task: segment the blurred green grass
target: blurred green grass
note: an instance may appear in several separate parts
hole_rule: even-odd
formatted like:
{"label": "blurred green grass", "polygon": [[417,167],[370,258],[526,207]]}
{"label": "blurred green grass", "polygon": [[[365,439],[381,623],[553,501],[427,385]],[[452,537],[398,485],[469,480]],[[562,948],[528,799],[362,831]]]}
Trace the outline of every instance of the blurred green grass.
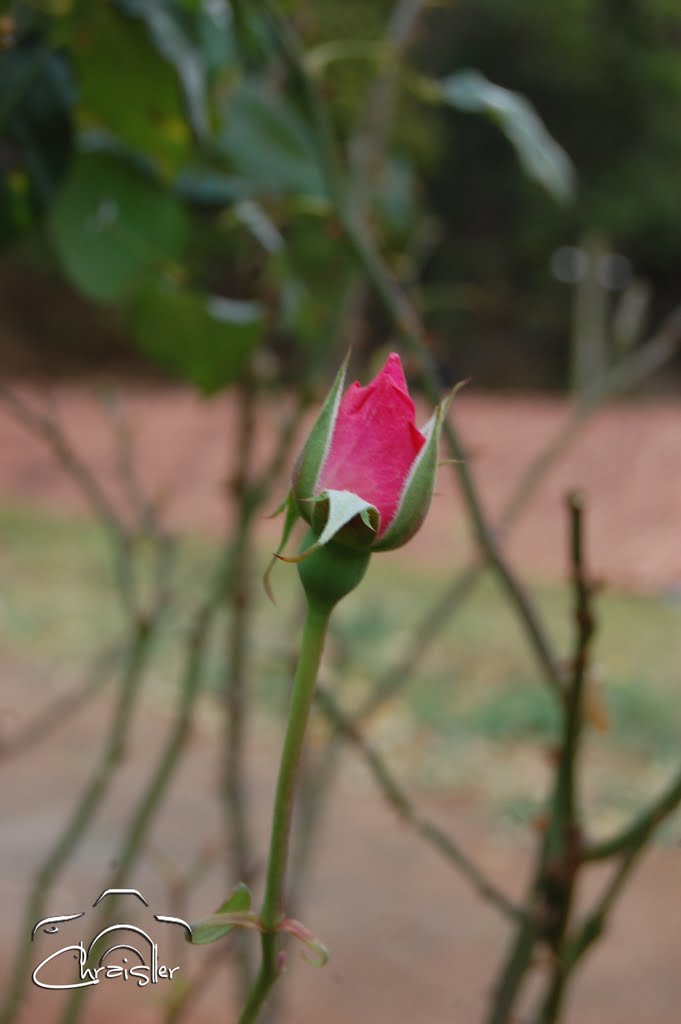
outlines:
{"label": "blurred green grass", "polygon": [[[381,707],[366,724],[366,732],[406,785],[444,792],[462,791],[489,801],[493,809],[522,820],[531,816],[540,804],[547,780],[547,754],[557,735],[558,715],[514,614],[488,573],[407,679],[401,693]],[[582,790],[597,827],[607,829],[663,784],[681,755],[681,630],[681,605],[605,589],[597,598],[598,631],[594,650],[597,687],[607,710],[609,730],[586,729]],[[92,655],[121,635],[123,616],[114,594],[110,553],[106,537],[90,522],[7,503],[0,508],[0,658],[39,674],[42,667],[75,674]],[[424,612],[448,582],[446,573],[417,572],[394,556],[374,558],[363,587],[338,607],[322,674],[348,712],[360,706],[389,667],[398,662]],[[253,623],[254,687],[260,709],[269,716],[282,711],[292,670],[301,611],[295,568],[281,564],[275,573],[276,607],[267,602],[258,578],[254,583],[256,610]],[[217,555],[216,545],[191,537],[181,545],[174,584],[180,601],[167,618],[152,675],[150,692],[162,700],[176,684],[187,615],[198,602]],[[573,626],[569,589],[561,582],[531,586],[531,592],[562,657],[568,657]],[[223,673],[224,640],[219,627],[214,633],[206,677],[208,694],[218,691]],[[257,556],[258,576],[268,563],[266,551]]]}

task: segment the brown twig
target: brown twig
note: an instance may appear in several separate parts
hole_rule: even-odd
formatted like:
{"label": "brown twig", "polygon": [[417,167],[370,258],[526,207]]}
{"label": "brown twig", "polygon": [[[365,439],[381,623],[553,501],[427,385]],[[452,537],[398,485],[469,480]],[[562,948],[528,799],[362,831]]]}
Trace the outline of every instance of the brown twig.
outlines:
{"label": "brown twig", "polygon": [[410,824],[419,835],[462,873],[484,899],[490,902],[507,917],[516,921],[522,913],[481,871],[446,832],[419,812],[390,772],[384,760],[361,734],[351,718],[345,714],[329,692],[318,686],[315,699],[325,715],[343,737],[350,742],[363,757],[382,793],[390,805],[404,822]]}
{"label": "brown twig", "polygon": [[369,206],[370,191],[378,176],[385,157],[385,149],[394,124],[398,71],[398,58],[408,46],[424,4],[423,0],[397,0],[388,20],[382,48],[391,57],[374,80],[361,112],[359,122],[353,131],[349,146],[352,167],[351,172],[352,199],[354,206],[366,216]]}
{"label": "brown twig", "polygon": [[582,865],[582,829],[577,797],[576,772],[580,739],[583,723],[583,696],[586,683],[594,624],[591,602],[592,588],[585,566],[583,515],[583,502],[578,494],[568,496],[570,531],[570,567],[574,597],[575,638],[571,677],[560,704],[562,715],[561,739],[555,762],[554,788],[541,841],[538,848],[534,875],[526,901],[524,917],[512,940],[510,949],[495,988],[487,1024],[509,1024],[514,1018],[518,999],[538,943],[544,944],[551,952],[547,984],[541,999],[536,1021],[547,1024],[556,1020],[562,1003],[569,971],[566,936],[578,872]]}
{"label": "brown twig", "polygon": [[585,845],[582,854],[583,861],[587,864],[613,861],[614,867],[610,878],[603,892],[592,908],[576,928],[567,946],[566,957],[571,967],[575,965],[605,930],[611,912],[625,884],[657,828],[675,812],[681,803],[681,768],[677,770],[664,791],[636,816],[633,821],[610,839]]}
{"label": "brown twig", "polygon": [[82,682],[54,700],[39,712],[12,735],[0,740],[0,760],[21,755],[48,736],[54,729],[62,725],[69,716],[82,708],[86,702],[96,695],[104,685],[111,681],[113,669],[120,661],[124,653],[120,644],[96,655],[93,663],[86,673]]}
{"label": "brown twig", "polygon": [[120,517],[111,501],[97,479],[77,453],[64,432],[55,415],[49,416],[45,413],[34,410],[18,393],[6,385],[0,383],[0,396],[17,420],[30,432],[46,443],[51,449],[57,460],[74,480],[88,500],[96,517],[108,527],[112,534],[117,535],[122,532]]}
{"label": "brown twig", "polygon": [[[305,101],[319,151],[320,164],[339,218],[360,265],[418,364],[424,392],[434,405],[438,403],[442,390],[441,382],[429,349],[427,332],[418,312],[407,294],[390,273],[371,236],[367,219],[348,202],[344,177],[327,111],[305,69],[303,52],[293,28],[274,11],[270,2],[262,5],[270,19],[282,58],[299,85]],[[560,668],[544,625],[516,575],[512,571],[501,551],[497,538],[487,522],[458,432],[450,420],[445,423],[443,430],[444,440],[451,453],[476,541],[487,562],[491,565],[507,593],[542,667],[547,684],[556,692],[560,691],[562,680]]]}
{"label": "brown twig", "polygon": [[[176,712],[167,736],[156,763],[123,831],[119,848],[113,860],[115,868],[109,881],[109,888],[119,888],[124,885],[128,874],[143,848],[144,842],[161,805],[180,762],[190,732],[195,707],[202,683],[210,631],[231,583],[234,552],[233,546],[228,545],[224,549],[207,591],[194,613],[188,632]],[[75,990],[65,1005],[60,1024],[74,1024],[89,990],[85,988]],[[101,922],[108,922],[115,909],[115,901],[108,905]]]}
{"label": "brown twig", "polygon": [[577,795],[577,772],[579,743],[584,721],[583,702],[590,662],[591,645],[595,627],[592,606],[592,587],[585,566],[583,516],[584,506],[580,494],[569,495],[571,573],[574,597],[575,643],[571,681],[566,693],[563,730],[551,820],[548,833],[542,892],[545,910],[543,937],[552,953],[547,988],[541,999],[536,1018],[537,1024],[551,1024],[559,1018],[571,964],[566,954],[567,948],[566,937],[578,872],[583,864],[583,833]]}
{"label": "brown twig", "polygon": [[[0,385],[0,396],[18,422],[47,445],[60,465],[81,491],[111,541],[117,590],[129,628],[128,649],[124,653],[125,665],[114,710],[97,764],[61,834],[44,860],[35,880],[26,911],[24,934],[28,937],[20,945],[5,1001],[0,1012],[1,1024],[9,1024],[13,1020],[26,983],[29,966],[31,927],[40,916],[51,888],[69,858],[89,827],[111,784],[114,773],[123,757],[128,733],[139,698],[144,676],[163,617],[169,605],[169,585],[175,549],[171,539],[160,534],[156,538],[157,561],[150,600],[144,608],[139,601],[134,545],[135,535],[125,524],[121,515],[96,476],[81,457],[69,439],[60,422],[55,403],[50,412],[37,411],[10,388]],[[62,715],[86,697],[86,687],[68,696],[59,711]],[[47,725],[44,719],[32,724],[32,735],[44,734]]]}
{"label": "brown twig", "polygon": [[0,1011],[0,1024],[11,1024],[18,1010],[30,968],[32,927],[44,914],[45,901],[51,888],[66,862],[88,828],[110,785],[115,768],[120,761],[131,718],[139,696],[141,680],[150,655],[155,632],[150,622],[139,621],[133,636],[114,714],[95,769],[85,786],[78,802],[61,834],[43,862],[34,883],[27,907],[21,941],[4,1003]]}
{"label": "brown twig", "polygon": [[155,502],[148,497],[140,477],[133,438],[133,431],[120,395],[114,392],[109,392],[104,396],[103,407],[111,423],[115,445],[115,466],[122,490],[132,514],[136,533],[149,537],[153,540],[158,538],[162,531],[159,516],[159,509]]}
{"label": "brown twig", "polygon": [[85,497],[97,519],[109,535],[114,553],[114,568],[120,596],[126,614],[137,614],[136,588],[130,555],[131,537],[116,508],[97,478],[74,448],[60,424],[56,416],[36,411],[10,387],[0,384],[0,400],[4,401],[13,416],[31,433],[47,444],[57,461],[71,478]]}
{"label": "brown twig", "polygon": [[199,969],[196,974],[174,999],[167,1009],[165,1016],[165,1024],[179,1024],[194,1007],[195,1002],[200,998],[209,982],[219,968],[223,966],[227,957],[231,956],[233,949],[234,938],[239,929],[235,930],[209,949],[205,949]]}
{"label": "brown twig", "polygon": [[[532,460],[515,487],[493,530],[497,538],[504,538],[516,523],[534,495],[540,483],[573,441],[591,415],[602,403],[636,385],[669,360],[681,345],[681,305],[665,321],[648,342],[606,372],[605,376],[583,392],[573,406],[566,421],[536,458]],[[477,585],[487,564],[483,553],[473,557],[455,579],[447,585],[415,628],[407,648],[384,672],[358,712],[358,721],[363,720],[399,692],[451,616]]]}

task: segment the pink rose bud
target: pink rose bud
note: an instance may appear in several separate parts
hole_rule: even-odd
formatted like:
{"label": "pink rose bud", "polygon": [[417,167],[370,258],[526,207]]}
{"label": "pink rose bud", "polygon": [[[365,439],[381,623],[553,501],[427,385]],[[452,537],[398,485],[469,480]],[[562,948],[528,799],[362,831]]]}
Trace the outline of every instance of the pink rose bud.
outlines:
{"label": "pink rose bud", "polygon": [[331,540],[364,550],[377,551],[399,547],[412,537],[422,524],[429,506],[435,484],[438,445],[445,407],[443,402],[421,431],[415,426],[415,406],[409,394],[399,355],[393,352],[376,378],[364,388],[357,381],[342,395],[347,359],[338,374],[294,471],[292,493],[295,509],[318,536],[315,548]]}

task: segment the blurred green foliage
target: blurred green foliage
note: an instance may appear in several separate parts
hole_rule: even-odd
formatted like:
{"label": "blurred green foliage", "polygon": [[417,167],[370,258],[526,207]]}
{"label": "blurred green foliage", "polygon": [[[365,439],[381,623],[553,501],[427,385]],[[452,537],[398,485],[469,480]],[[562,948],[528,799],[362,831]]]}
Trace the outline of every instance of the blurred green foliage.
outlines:
{"label": "blurred green foliage", "polygon": [[[549,258],[555,246],[579,243],[586,233],[597,231],[630,260],[636,273],[651,282],[656,294],[655,313],[662,314],[679,300],[678,264],[681,253],[681,214],[677,199],[681,159],[681,6],[664,0],[563,0],[548,4],[535,0],[464,0],[432,10],[420,46],[421,63],[439,75],[462,65],[480,68],[489,78],[530,98],[574,163],[580,180],[576,204],[559,208],[521,177],[507,145],[482,121],[451,113],[441,137],[444,159],[429,177],[431,200],[445,229],[427,277],[434,283],[449,277],[476,287],[453,314],[465,336],[504,337],[544,369],[544,379],[557,384],[564,382],[568,290],[549,277]],[[443,330],[453,330],[451,310],[437,315]]]}
{"label": "blurred green foliage", "polygon": [[[452,379],[473,371],[478,382],[562,383],[567,362],[569,290],[550,277],[551,251],[598,229],[658,287],[661,305],[670,302],[676,285],[673,269],[681,248],[681,219],[676,198],[681,149],[677,114],[681,100],[681,12],[666,0],[611,2],[607,0],[460,0],[455,4],[413,5],[414,28],[399,45],[398,24],[409,4],[333,0],[281,3],[280,18],[301,35],[308,84],[287,69],[272,4],[210,0],[12,0],[0,27],[0,243],[49,253],[55,267],[92,300],[116,306],[134,339],[159,363],[210,393],[238,378],[259,346],[267,345],[275,379],[295,378],[300,365],[324,366],[324,351],[343,347],[348,328],[347,303],[358,272],[338,221],[328,166],[335,166],[335,188],[354,202],[397,277],[414,287],[440,363]],[[383,321],[367,297],[354,315],[364,341],[382,340]],[[305,92],[317,88],[329,124],[320,126]],[[185,350],[196,343],[204,354],[189,358]],[[244,326],[244,301],[254,314]]]}

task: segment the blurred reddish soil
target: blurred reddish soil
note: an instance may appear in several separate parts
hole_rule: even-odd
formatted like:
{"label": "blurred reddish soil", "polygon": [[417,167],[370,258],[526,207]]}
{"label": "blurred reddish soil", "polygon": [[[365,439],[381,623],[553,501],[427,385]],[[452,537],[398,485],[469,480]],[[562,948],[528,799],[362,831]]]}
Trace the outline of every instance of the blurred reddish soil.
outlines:
{"label": "blurred reddish soil", "polygon": [[[330,947],[331,959],[323,970],[302,962],[295,944],[289,947],[286,986],[289,1024],[482,1024],[491,984],[509,938],[505,924],[448,863],[396,819],[355,757],[348,756],[327,812],[316,863],[307,887],[303,920]],[[681,915],[675,895],[679,886],[681,851],[657,847],[644,858],[625,893],[605,939],[577,976],[565,1024],[678,1024],[681,987],[678,958],[681,947]],[[0,780],[3,831],[0,846],[0,898],[4,911],[0,940],[0,993],[15,949],[30,882],[90,772],[112,707],[101,698],[64,723],[41,745],[3,765]],[[222,825],[215,780],[222,742],[218,717],[203,705],[182,764],[154,831],[154,839],[127,884],[142,891],[154,912],[196,920],[213,910],[226,885],[220,865],[211,865],[185,902],[177,903],[177,877],[209,842],[219,843]],[[171,722],[172,709],[151,702],[142,709],[115,782],[95,825],[49,898],[47,914],[85,912],[104,886],[112,855],[136,794],[146,781]],[[474,800],[459,792],[449,797],[422,797],[420,808],[459,842],[509,895],[520,900],[531,861],[531,831],[504,821],[492,821]],[[166,993],[163,985],[141,989],[110,980],[93,992],[83,1024],[163,1024],[158,1004]],[[265,851],[279,737],[259,721],[247,766],[253,812],[251,830],[255,850]],[[237,1016],[228,974],[217,975],[185,1018],[186,1024],[232,1024]],[[30,987],[18,1024],[58,1024],[59,994]],[[160,960],[181,969],[181,977],[191,977],[204,966],[211,947],[190,947],[181,942]],[[5,699],[17,710],[36,710],[30,681],[15,673],[7,675]],[[585,887],[593,896],[604,877],[591,869]],[[51,950],[46,936],[36,945],[35,964]],[[88,938],[75,932],[69,943]],[[503,771],[498,760],[488,770]]]}
{"label": "blurred reddish soil", "polygon": [[[504,545],[513,563],[528,576],[554,577],[565,570],[565,494],[569,489],[581,488],[587,499],[590,560],[595,572],[617,585],[651,591],[675,590],[681,583],[681,548],[678,525],[681,520],[681,405],[671,400],[613,404],[591,418],[543,481]],[[128,391],[121,402],[133,436],[140,473],[147,490],[162,500],[169,523],[211,533],[223,531],[229,517],[224,491],[233,474],[236,443],[235,406],[227,397],[202,402],[185,390]],[[548,397],[504,397],[464,394],[456,399],[454,416],[468,450],[469,464],[487,512],[493,523],[530,463],[548,445],[568,419],[569,409],[565,401]],[[82,509],[82,499],[42,444],[17,425],[0,402],[0,495],[67,509]],[[470,549],[460,495],[451,473],[443,468],[427,525],[402,553],[385,557],[410,558],[437,569],[462,562]],[[115,453],[111,424],[100,401],[84,388],[59,387],[54,402],[64,426],[85,459],[116,493]],[[281,411],[271,406],[258,420],[257,461],[262,465],[277,435]],[[268,543],[276,536],[279,525],[263,520],[260,531]],[[286,481],[281,480],[276,498],[285,493]]]}
{"label": "blurred reddish soil", "polygon": [[[354,758],[348,758],[328,814],[303,916],[332,950],[332,959],[324,970],[311,969],[290,950],[289,1022],[297,1024],[480,1024],[506,939],[506,927],[457,874],[394,817]],[[509,555],[529,575],[554,576],[563,570],[565,541],[562,497],[568,488],[581,487],[589,499],[589,546],[598,571],[619,585],[655,591],[674,590],[681,579],[681,410],[671,401],[612,407],[595,417],[543,484],[510,542]],[[567,1024],[679,1024],[681,1002],[681,914],[676,896],[681,876],[681,853],[676,849],[655,849],[643,860],[616,914],[609,934],[579,976],[566,1018]],[[0,844],[0,891],[5,923],[0,941],[0,974],[10,960],[30,879],[64,820],[98,751],[111,705],[105,695],[65,722],[40,746],[2,766],[0,780],[3,832]],[[185,391],[126,394],[124,405],[132,423],[145,485],[163,497],[171,521],[213,534],[225,528],[224,486],[233,469],[235,409],[223,400],[200,404]],[[196,857],[195,836],[219,838],[221,827],[214,782],[222,741],[214,711],[204,706],[145,864],[129,882],[142,890],[159,913],[181,912],[168,902],[173,870]],[[565,419],[566,407],[556,400],[466,396],[457,400],[456,413],[486,508],[497,514],[523,468]],[[98,893],[133,795],[149,776],[153,756],[171,723],[172,709],[150,700],[144,707],[113,790],[94,830],[52,896],[49,913],[69,913]],[[460,793],[447,798],[425,797],[424,809],[482,861],[489,873],[513,896],[521,896],[531,843],[527,830],[489,820],[475,802]],[[80,509],[80,498],[41,445],[12,421],[0,404],[0,490],[4,498],[30,500],[49,508]],[[461,563],[467,550],[460,501],[445,471],[427,526],[402,555],[439,570],[447,560]],[[56,395],[63,422],[85,457],[115,490],[115,463],[109,427],[101,408],[86,392],[65,388]],[[84,1018],[87,1024],[157,1024],[160,992],[124,990],[114,982],[97,992]],[[249,766],[255,848],[264,851],[278,740],[265,726],[251,747]],[[3,703],[19,721],[38,709],[43,691],[18,667],[3,663]],[[226,980],[219,979],[187,1017],[191,1024],[231,1024],[234,1013]],[[193,920],[214,908],[214,893],[225,888],[220,871],[212,869],[190,898],[185,915]],[[58,996],[33,989],[20,1024],[54,1024]],[[207,951],[184,947],[176,953],[187,975],[202,964]],[[270,410],[258,434],[259,459],[264,457],[276,420],[276,410]],[[263,537],[270,542],[276,528],[263,521]],[[603,878],[586,880],[592,891]]]}

